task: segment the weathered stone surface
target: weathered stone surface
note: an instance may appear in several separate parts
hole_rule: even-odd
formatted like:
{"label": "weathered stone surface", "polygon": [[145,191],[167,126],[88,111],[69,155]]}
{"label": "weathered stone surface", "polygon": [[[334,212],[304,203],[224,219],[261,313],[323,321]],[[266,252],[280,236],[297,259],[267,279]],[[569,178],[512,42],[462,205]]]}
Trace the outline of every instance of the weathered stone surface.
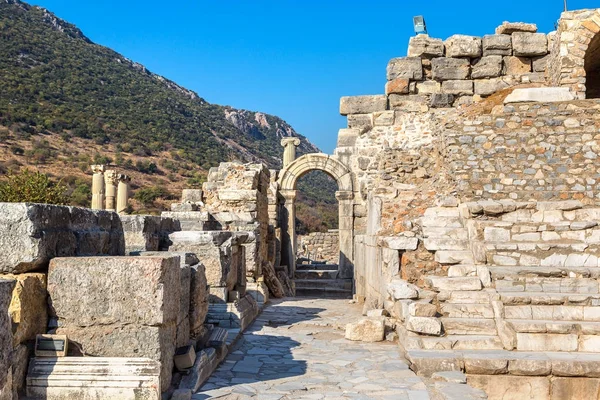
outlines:
{"label": "weathered stone surface", "polygon": [[419,242],[418,238],[414,237],[398,236],[393,237],[384,237],[381,244],[385,247],[396,250],[416,250]]}
{"label": "weathered stone surface", "polygon": [[191,280],[190,295],[189,314],[190,334],[192,338],[197,338],[199,334],[204,330],[202,328],[205,321],[208,310],[209,297],[208,286],[206,278],[204,265],[200,264],[196,264],[191,267]]}
{"label": "weathered stone surface", "polygon": [[452,382],[450,383],[466,384],[467,380],[466,375],[459,371],[443,371],[432,374],[431,378],[435,381]]}
{"label": "weathered stone surface", "polygon": [[465,57],[474,58],[481,57],[482,53],[482,42],[481,38],[472,36],[462,35],[453,35],[444,42],[446,49],[446,57]]}
{"label": "weathered stone surface", "polygon": [[190,389],[178,389],[173,392],[171,399],[172,400],[191,400],[192,398],[192,390]]}
{"label": "weathered stone surface", "polygon": [[475,62],[472,68],[472,72],[471,76],[473,79],[486,78],[492,78],[500,76],[502,72],[503,64],[503,60],[502,56],[498,55],[489,55],[481,58]]}
{"label": "weathered stone surface", "polygon": [[388,285],[387,290],[389,294],[393,300],[412,299],[418,298],[418,291],[417,287],[403,280],[399,279],[393,279]]}
{"label": "weathered stone surface", "polygon": [[387,82],[385,87],[385,91],[386,95],[393,94],[409,94],[409,86],[410,82],[409,79],[403,78],[397,78]]}
{"label": "weathered stone surface", "polygon": [[501,25],[496,28],[496,34],[510,35],[516,32],[522,32],[537,33],[537,25],[535,24],[519,22],[510,22],[504,21]]}
{"label": "weathered stone surface", "polygon": [[500,90],[505,89],[509,86],[506,82],[499,78],[493,78],[491,79],[476,79],[474,82],[475,90],[475,94],[482,96],[489,96],[495,93]]}
{"label": "weathered stone surface", "polygon": [[570,101],[575,98],[568,88],[560,87],[562,88],[522,88],[516,89],[509,95],[505,98],[505,104],[524,102],[557,102]]}
{"label": "weathered stone surface", "polygon": [[285,293],[282,284],[279,280],[277,276],[276,272],[271,263],[264,263],[263,266],[263,270],[265,283],[269,289],[269,293],[275,298],[279,298],[284,297]]}
{"label": "weathered stone surface", "polygon": [[[70,325],[85,326],[116,324],[133,324],[156,325],[167,324],[176,321],[179,312],[180,290],[180,266],[178,257],[81,257],[77,258],[56,258],[51,260],[48,275],[48,290],[51,313]],[[82,297],[81,288],[85,288],[85,295]]]}
{"label": "weathered stone surface", "polygon": [[384,95],[368,95],[364,96],[352,96],[342,97],[340,101],[340,115],[359,114],[363,114],[380,111],[383,111],[387,109],[387,97]]}
{"label": "weathered stone surface", "polygon": [[452,107],[455,99],[455,96],[452,94],[444,93],[440,93],[438,94],[434,94],[431,96],[430,105],[433,108],[448,108]]}
{"label": "weathered stone surface", "polygon": [[[403,58],[394,58],[388,63],[387,70],[387,80],[389,81],[398,78],[403,78],[411,80],[423,80],[423,68],[421,58],[417,57],[405,57]],[[374,111],[380,111],[379,109]]]}
{"label": "weathered stone surface", "polygon": [[526,357],[528,358],[510,360],[508,368],[511,375],[536,376],[541,376],[550,375],[552,370],[552,361],[543,355],[538,356],[540,357]]}
{"label": "weathered stone surface", "polygon": [[442,39],[432,38],[425,34],[420,34],[410,38],[408,50],[408,57],[440,57],[444,56],[444,52],[445,48]]}
{"label": "weathered stone surface", "polygon": [[442,89],[443,93],[455,95],[473,95],[473,81],[469,80],[449,80],[442,83]]}
{"label": "weathered stone surface", "polygon": [[421,82],[417,83],[417,92],[420,94],[430,94],[441,93],[441,85],[439,82],[435,81],[423,81],[425,82]]}
{"label": "weathered stone surface", "polygon": [[550,394],[550,380],[546,377],[527,377],[503,375],[473,375],[467,374],[467,383],[474,388],[481,389],[487,393],[490,399],[518,399],[545,400],[549,398]]}
{"label": "weathered stone surface", "polygon": [[15,281],[11,280],[0,280],[0,399],[12,399],[12,370],[11,366],[13,343],[11,325],[8,310],[11,302],[13,289],[15,285]]}
{"label": "weathered stone surface", "polygon": [[13,332],[13,345],[16,346],[29,340],[34,340],[37,334],[46,333],[48,316],[46,299],[47,295],[46,288],[46,275],[41,273],[28,273],[16,275],[0,275],[0,279],[13,280],[17,281],[12,296],[12,300],[8,311],[12,320]]}
{"label": "weathered stone surface", "polygon": [[126,250],[126,254],[139,251],[157,251],[160,249],[161,241],[168,233],[179,229],[179,222],[172,219],[155,216],[143,215],[121,215],[120,218],[122,222]]}
{"label": "weathered stone surface", "polygon": [[512,41],[510,35],[485,35],[482,40],[483,52],[483,56],[489,56],[493,55],[508,56],[512,55]]}
{"label": "weathered stone surface", "polygon": [[411,316],[422,317],[435,317],[437,314],[437,308],[434,304],[414,302],[410,304],[408,309]]}
{"label": "weathered stone surface", "polygon": [[548,43],[546,35],[541,33],[516,32],[512,34],[513,53],[515,56],[526,57],[542,56],[548,54]]}
{"label": "weathered stone surface", "polygon": [[503,59],[503,68],[502,75],[523,75],[531,72],[532,67],[530,58],[513,56],[505,56]]}
{"label": "weathered stone surface", "polygon": [[442,291],[468,291],[473,290],[477,291],[482,289],[481,280],[477,277],[455,277],[451,278],[443,277],[439,277],[430,276],[428,279],[432,287],[437,290]]}
{"label": "weathered stone surface", "polygon": [[407,320],[406,329],[413,332],[429,335],[437,336],[441,335],[442,329],[442,325],[439,319],[435,318],[427,317],[411,317]]}
{"label": "weathered stone surface", "polygon": [[465,370],[467,374],[486,375],[493,375],[506,374],[508,369],[508,360],[503,358],[477,357],[477,355],[465,357],[464,361],[465,365]]}
{"label": "weathered stone surface", "polygon": [[470,76],[471,69],[469,61],[466,59],[461,59],[440,57],[432,59],[432,75],[433,79],[438,81],[453,80],[461,80],[468,79]]}
{"label": "weathered stone surface", "polygon": [[[20,393],[22,392],[25,386],[25,380],[27,373],[30,353],[30,349],[25,345],[22,344],[15,347],[12,353],[12,384],[13,392]],[[16,396],[14,399],[16,400]]]}
{"label": "weathered stone surface", "polygon": [[552,395],[551,400],[573,399],[593,399],[598,397],[598,393],[600,393],[600,379],[586,378],[554,378],[551,382],[551,393]]}
{"label": "weathered stone surface", "polygon": [[0,254],[0,273],[22,273],[45,268],[51,258],[59,256],[106,255],[123,255],[125,250],[123,231],[119,217],[116,213],[79,208],[38,204],[14,203],[0,203]]}
{"label": "weathered stone surface", "polygon": [[355,341],[376,342],[384,340],[385,328],[384,320],[381,318],[377,319],[371,318],[364,318],[354,323],[350,323],[346,325],[345,338],[349,340]]}
{"label": "weathered stone surface", "polygon": [[546,56],[535,57],[532,62],[532,68],[533,72],[535,72],[544,73],[546,70],[550,61],[551,56],[549,55],[544,55]]}

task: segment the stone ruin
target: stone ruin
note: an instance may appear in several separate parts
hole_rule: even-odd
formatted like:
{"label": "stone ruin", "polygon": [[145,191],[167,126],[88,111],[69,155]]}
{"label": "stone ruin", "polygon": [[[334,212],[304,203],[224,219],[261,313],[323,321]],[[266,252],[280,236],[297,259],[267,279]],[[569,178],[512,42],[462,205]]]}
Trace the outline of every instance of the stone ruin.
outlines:
{"label": "stone ruin", "polygon": [[[444,41],[420,34],[409,41],[408,56],[389,61],[384,95],[343,97],[339,108],[349,125],[340,131],[334,155],[310,154],[295,158],[296,139],[284,138],[284,168],[274,172],[259,164],[224,163],[211,170],[202,190],[184,190],[182,200],[161,216],[121,215],[110,211],[28,204],[0,204],[0,344],[0,399],[13,399],[26,392],[56,398],[89,388],[80,376],[66,373],[76,364],[83,370],[103,367],[110,376],[112,357],[139,357],[126,366],[141,376],[143,371],[154,371],[160,381],[143,380],[149,398],[196,390],[205,381],[240,332],[253,320],[269,297],[346,294],[363,304],[365,318],[347,326],[348,340],[397,341],[414,371],[425,378],[444,370],[464,373],[468,384],[495,398],[574,399],[597,398],[600,391],[600,189],[598,160],[600,135],[599,69],[600,9],[563,12],[556,33],[540,34],[533,24],[506,23],[484,38],[456,35]],[[297,179],[314,169],[326,172],[338,182],[339,223],[336,270],[324,270],[297,263],[300,250],[294,222]],[[48,385],[48,364],[33,357],[33,341],[39,333],[66,334],[71,340],[70,355],[85,355],[56,362],[54,371],[80,386]],[[184,375],[174,367],[175,359],[191,348],[195,354],[194,366]],[[96,205],[104,204],[112,191],[94,191]],[[117,388],[120,398],[135,398],[123,388]]]}

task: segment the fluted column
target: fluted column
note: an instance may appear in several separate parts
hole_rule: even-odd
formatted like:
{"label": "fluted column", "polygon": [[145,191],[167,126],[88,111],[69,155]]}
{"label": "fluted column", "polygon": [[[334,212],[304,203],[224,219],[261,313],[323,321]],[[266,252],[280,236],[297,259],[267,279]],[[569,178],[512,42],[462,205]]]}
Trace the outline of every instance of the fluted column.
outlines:
{"label": "fluted column", "polygon": [[107,170],[104,175],[105,181],[105,192],[106,210],[115,211],[115,205],[117,186],[117,175],[115,170]]}
{"label": "fluted column", "polygon": [[91,208],[100,210],[104,208],[104,179],[105,165],[90,165],[93,173],[92,184],[92,201]]}
{"label": "fluted column", "polygon": [[296,159],[296,147],[300,145],[300,139],[291,137],[281,139],[281,144],[284,148],[283,161],[283,167],[285,167],[291,163]]}
{"label": "fluted column", "polygon": [[119,174],[118,177],[117,203],[117,207],[116,209],[117,213],[125,213],[127,209],[128,205],[129,195],[129,183],[132,179],[128,176],[123,174]]}

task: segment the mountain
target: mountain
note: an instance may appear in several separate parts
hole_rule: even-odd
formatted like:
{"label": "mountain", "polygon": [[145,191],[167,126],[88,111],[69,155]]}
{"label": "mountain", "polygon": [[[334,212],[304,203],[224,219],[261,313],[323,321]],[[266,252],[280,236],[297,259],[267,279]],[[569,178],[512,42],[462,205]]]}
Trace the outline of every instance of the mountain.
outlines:
{"label": "mountain", "polygon": [[[19,167],[35,167],[58,177],[65,177],[72,190],[79,191],[79,202],[84,203],[89,195],[83,187],[87,178],[83,176],[92,162],[110,162],[132,176],[139,187],[160,186],[162,191],[158,197],[169,197],[166,193],[176,194],[183,187],[200,185],[209,168],[223,161],[263,162],[271,168],[281,168],[281,137],[300,137],[299,154],[320,151],[281,118],[269,114],[238,109],[209,103],[196,93],[152,72],[112,50],[94,43],[75,26],[58,18],[46,9],[29,5],[18,0],[0,0],[0,172]],[[321,204],[334,203],[335,182],[321,175],[310,176],[301,188],[325,190],[330,196]],[[147,204],[135,204],[137,209],[150,208]],[[152,204],[158,208],[165,204]]]}

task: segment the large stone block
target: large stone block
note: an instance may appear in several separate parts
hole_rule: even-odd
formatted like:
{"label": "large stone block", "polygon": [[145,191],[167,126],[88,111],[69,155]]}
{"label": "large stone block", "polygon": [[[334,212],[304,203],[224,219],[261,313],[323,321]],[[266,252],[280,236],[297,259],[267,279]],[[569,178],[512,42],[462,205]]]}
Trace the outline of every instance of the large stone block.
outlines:
{"label": "large stone block", "polygon": [[446,94],[459,95],[473,95],[474,86],[473,85],[473,81],[469,80],[449,80],[442,83],[442,92]]}
{"label": "large stone block", "polygon": [[176,322],[180,304],[180,270],[179,257],[80,257],[78,258],[56,258],[51,260],[48,276],[48,291],[51,312],[67,325],[86,326],[117,324],[137,324],[154,326]]}
{"label": "large stone block", "polygon": [[356,341],[374,342],[383,341],[385,332],[384,318],[364,318],[354,323],[350,323],[346,325],[345,338],[349,340]]}
{"label": "large stone block", "polygon": [[125,251],[123,229],[118,214],[112,212],[92,210],[83,208],[23,203],[0,203],[0,254],[0,273],[22,273],[45,268],[51,258],[65,256],[123,255]]}
{"label": "large stone block", "polygon": [[512,55],[512,40],[510,35],[485,35],[482,40],[483,52],[483,56],[497,55],[504,56],[508,56]]}
{"label": "large stone block", "polygon": [[0,399],[12,399],[12,370],[11,366],[13,343],[11,325],[8,310],[11,302],[13,289],[15,285],[15,281],[11,280],[0,280]]}
{"label": "large stone block", "polygon": [[36,335],[46,333],[48,316],[47,313],[47,306],[46,275],[41,273],[28,273],[16,275],[0,275],[0,279],[16,280],[9,311],[12,322],[13,330],[13,344],[15,347],[24,342],[35,339]]}
{"label": "large stone block", "polygon": [[359,114],[365,114],[380,111],[385,111],[387,108],[387,97],[384,95],[367,95],[363,96],[350,96],[342,97],[340,101],[340,115]]}
{"label": "large stone block", "polygon": [[482,56],[482,39],[478,37],[463,35],[453,35],[444,42],[446,49],[446,57],[462,57],[477,58]]}
{"label": "large stone block", "polygon": [[542,33],[516,32],[512,34],[513,52],[515,56],[530,57],[547,55],[548,51],[548,45],[547,36]]}
{"label": "large stone block", "polygon": [[487,78],[491,78],[500,76],[502,72],[503,64],[503,60],[502,56],[498,55],[493,55],[489,56],[485,56],[481,58],[473,65],[472,69],[472,73],[471,77],[474,79]]}
{"label": "large stone block", "polygon": [[440,57],[432,59],[432,78],[438,81],[453,80],[461,80],[468,79],[470,75],[471,69],[469,61],[466,59],[461,59]]}
{"label": "large stone block", "polygon": [[510,35],[516,32],[522,32],[537,33],[537,25],[535,24],[519,22],[510,22],[504,21],[501,25],[496,28],[496,34]]}
{"label": "large stone block", "polygon": [[120,215],[122,223],[125,239],[126,255],[132,252],[145,251],[159,251],[161,243],[169,232],[179,230],[179,223],[170,218],[165,218],[156,216],[142,215]]}
{"label": "large stone block", "polygon": [[432,38],[425,34],[420,34],[410,38],[407,56],[410,57],[421,57],[425,58],[434,57],[443,57],[445,48],[442,40],[440,39]]}
{"label": "large stone block", "polygon": [[531,59],[525,57],[505,56],[503,60],[503,68],[502,75],[523,75],[531,72]]}
{"label": "large stone block", "polygon": [[467,382],[470,386],[485,391],[490,400],[526,399],[531,400],[548,400],[550,395],[550,379],[546,377],[512,376],[506,375],[473,375],[467,374]]}
{"label": "large stone block", "polygon": [[417,57],[404,57],[402,58],[394,58],[388,63],[387,70],[387,80],[393,80],[397,78],[402,78],[419,81],[423,79],[423,67],[421,58]]}
{"label": "large stone block", "polygon": [[190,330],[191,337],[195,338],[202,331],[202,327],[205,321],[208,312],[209,300],[209,294],[207,281],[205,273],[205,267],[201,264],[192,265],[191,272],[190,308],[189,310]]}
{"label": "large stone block", "polygon": [[500,78],[494,78],[490,79],[478,79],[474,80],[474,93],[483,96],[488,96],[500,90],[508,88],[509,84],[504,81]]}

